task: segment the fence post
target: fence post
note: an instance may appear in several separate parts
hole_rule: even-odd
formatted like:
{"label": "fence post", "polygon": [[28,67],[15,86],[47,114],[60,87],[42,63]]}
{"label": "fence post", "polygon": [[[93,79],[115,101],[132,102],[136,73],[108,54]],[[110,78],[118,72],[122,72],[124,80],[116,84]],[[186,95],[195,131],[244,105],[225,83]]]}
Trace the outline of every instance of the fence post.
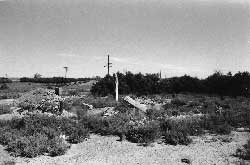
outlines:
{"label": "fence post", "polygon": [[115,75],[116,81],[115,79],[116,89],[116,100],[118,103],[118,83],[119,85],[118,79],[117,72]]}

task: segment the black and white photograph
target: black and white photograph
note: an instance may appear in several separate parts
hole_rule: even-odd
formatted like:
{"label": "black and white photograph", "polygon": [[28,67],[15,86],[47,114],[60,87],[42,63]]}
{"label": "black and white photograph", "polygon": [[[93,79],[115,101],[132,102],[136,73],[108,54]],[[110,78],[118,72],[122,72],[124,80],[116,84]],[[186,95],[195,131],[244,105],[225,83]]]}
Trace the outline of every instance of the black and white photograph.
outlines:
{"label": "black and white photograph", "polygon": [[0,165],[250,165],[250,0],[0,0]]}

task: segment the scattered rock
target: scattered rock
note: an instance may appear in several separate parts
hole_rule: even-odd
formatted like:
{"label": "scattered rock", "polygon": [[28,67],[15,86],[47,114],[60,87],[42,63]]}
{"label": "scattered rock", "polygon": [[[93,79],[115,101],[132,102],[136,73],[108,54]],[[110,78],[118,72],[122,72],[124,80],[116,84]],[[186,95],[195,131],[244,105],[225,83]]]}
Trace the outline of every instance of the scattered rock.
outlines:
{"label": "scattered rock", "polygon": [[249,128],[236,128],[236,131],[239,132],[249,132],[250,130]]}
{"label": "scattered rock", "polygon": [[141,104],[137,101],[128,96],[127,96],[123,99],[126,101],[130,104],[144,112],[146,112],[147,108],[147,106],[143,104]]}
{"label": "scattered rock", "polygon": [[191,164],[191,161],[190,160],[186,158],[182,158],[181,161],[182,163]]}

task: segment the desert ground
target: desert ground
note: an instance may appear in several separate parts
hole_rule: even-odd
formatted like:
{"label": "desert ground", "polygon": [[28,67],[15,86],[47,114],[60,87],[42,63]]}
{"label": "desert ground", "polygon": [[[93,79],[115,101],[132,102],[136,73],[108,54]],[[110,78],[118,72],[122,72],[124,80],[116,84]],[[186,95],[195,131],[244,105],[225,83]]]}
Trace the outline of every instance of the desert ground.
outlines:
{"label": "desert ground", "polygon": [[[76,144],[71,144],[69,149],[63,155],[51,156],[46,153],[30,158],[23,156],[15,156],[6,150],[6,145],[0,145],[0,164],[50,164],[56,164],[60,165],[65,164],[142,164],[182,164],[207,165],[246,164],[250,164],[250,162],[241,158],[237,154],[237,149],[242,148],[247,142],[250,137],[250,133],[248,129],[244,130],[233,128],[230,133],[224,134],[219,134],[206,131],[202,134],[195,136],[189,136],[192,142],[187,145],[180,145],[182,144],[172,145],[168,144],[161,138],[157,139],[145,146],[143,144],[131,142],[130,140],[125,139],[121,141],[119,137],[111,134],[105,135],[92,131],[88,138]],[[88,99],[81,96],[88,105],[92,104],[95,106],[87,112],[90,116],[100,115],[112,116],[114,107],[116,106],[114,101],[104,101],[100,98]],[[21,98],[18,98],[0,100],[0,103],[3,109],[9,109],[9,113],[0,114],[0,121],[10,121],[14,118],[22,118],[26,115],[24,112],[19,113],[15,110],[18,109],[16,101]],[[88,92],[90,89],[91,83],[86,83],[86,84],[78,85],[74,84],[71,86],[69,85],[64,87],[64,92],[71,91],[76,89],[82,92]],[[22,91],[18,89],[18,95],[24,96],[28,98],[27,92],[35,90],[34,85],[27,84],[31,88]],[[74,106],[67,110],[67,115],[70,114],[77,115],[73,112],[79,111],[79,106]],[[179,95],[179,98],[184,98],[188,101],[188,98],[195,98],[192,96]],[[145,103],[150,101],[150,100],[133,97],[131,97]],[[179,116],[191,115],[189,113],[183,112]],[[165,100],[169,101],[169,97],[167,96],[159,102]],[[201,105],[196,105],[190,109],[194,109]],[[219,107],[220,111],[224,109]],[[70,97],[76,98],[76,96],[72,96]],[[39,88],[43,87],[45,86],[39,86]],[[77,89],[83,87],[81,90]],[[206,97],[211,99],[215,98]],[[237,100],[243,100],[241,98]],[[187,106],[186,108],[190,111]]]}

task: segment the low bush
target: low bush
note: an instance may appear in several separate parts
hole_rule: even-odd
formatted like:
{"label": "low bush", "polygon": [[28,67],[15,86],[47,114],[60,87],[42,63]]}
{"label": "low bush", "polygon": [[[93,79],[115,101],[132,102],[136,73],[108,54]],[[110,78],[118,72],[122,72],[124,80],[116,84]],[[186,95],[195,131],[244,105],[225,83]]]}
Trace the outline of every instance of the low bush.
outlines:
{"label": "low bush", "polygon": [[52,139],[47,143],[49,144],[48,148],[48,152],[50,156],[57,156],[65,154],[65,153],[69,147],[70,146],[66,143],[65,142],[62,138],[58,137],[56,137]]}
{"label": "low bush", "polygon": [[[6,145],[8,151],[12,153],[12,155],[16,156],[33,157],[47,153],[52,156],[61,155],[65,153],[69,146],[65,140],[71,143],[78,143],[84,140],[89,137],[89,131],[82,125],[75,120],[61,117],[33,114],[22,118],[18,118],[7,121],[0,121],[0,144]],[[66,138],[62,138],[61,135],[65,135]]]}
{"label": "low bush", "polygon": [[177,106],[182,106],[186,104],[185,101],[182,100],[177,98],[175,98],[171,100],[171,104]]}
{"label": "low bush", "polygon": [[4,83],[0,86],[0,90],[10,89],[9,88],[9,86],[5,83]]}
{"label": "low bush", "polygon": [[243,148],[238,148],[236,151],[236,152],[235,156],[239,157],[245,160],[250,160],[250,138],[247,143],[248,144],[243,145]]}
{"label": "low bush", "polygon": [[192,136],[194,136],[202,134],[203,132],[204,125],[203,120],[202,118],[192,117],[186,117],[182,119],[166,119],[161,121],[161,130],[163,133],[170,130],[175,130],[181,132],[185,132],[185,134]]}
{"label": "low bush", "polygon": [[229,124],[228,123],[225,119],[224,116],[215,114],[211,114],[209,115],[208,116],[204,118],[204,129],[211,131],[212,133],[223,134],[230,134],[232,129],[234,128]]}
{"label": "low bush", "polygon": [[151,120],[156,120],[160,118],[164,117],[165,114],[164,113],[165,109],[164,111],[160,110],[148,109],[146,112],[146,114],[150,121]]}
{"label": "low bush", "polygon": [[245,150],[243,157],[244,159],[249,160],[250,160],[250,140],[248,140],[247,144],[246,144],[243,146]]}
{"label": "low bush", "polygon": [[123,113],[119,113],[110,117],[104,117],[97,115],[91,116],[87,116],[81,119],[81,121],[85,127],[89,129],[91,132],[103,135],[118,135],[125,134],[127,131],[128,124],[130,120],[129,115]]}
{"label": "low bush", "polygon": [[188,137],[188,133],[182,130],[168,130],[163,133],[164,142],[167,144],[174,145],[180,144],[183,145],[187,145],[191,143],[193,141]]}
{"label": "low bush", "polygon": [[39,110],[42,112],[47,112],[55,114],[60,114],[62,109],[60,108],[61,104],[60,104],[63,100],[64,99],[59,96],[55,95],[56,94],[52,91],[47,89],[40,88],[28,92],[23,95],[19,98],[17,99],[17,103],[20,108],[21,108],[20,112],[27,110],[30,111]]}
{"label": "low bush", "polygon": [[8,114],[11,113],[11,110],[9,105],[0,105],[0,115],[4,114]]}
{"label": "low bush", "polygon": [[132,142],[139,143],[144,145],[148,145],[153,142],[157,139],[161,137],[160,130],[160,126],[158,122],[151,121],[151,122],[146,123],[137,127],[132,127],[126,134],[127,141],[128,140]]}
{"label": "low bush", "polygon": [[203,120],[202,118],[194,117],[188,117],[187,115],[187,117],[180,119],[166,119],[161,121],[161,130],[163,137],[164,140],[166,144],[176,145],[179,144],[183,145],[187,145],[193,141],[188,137],[191,136],[196,136],[202,134],[204,129],[204,125]]}

